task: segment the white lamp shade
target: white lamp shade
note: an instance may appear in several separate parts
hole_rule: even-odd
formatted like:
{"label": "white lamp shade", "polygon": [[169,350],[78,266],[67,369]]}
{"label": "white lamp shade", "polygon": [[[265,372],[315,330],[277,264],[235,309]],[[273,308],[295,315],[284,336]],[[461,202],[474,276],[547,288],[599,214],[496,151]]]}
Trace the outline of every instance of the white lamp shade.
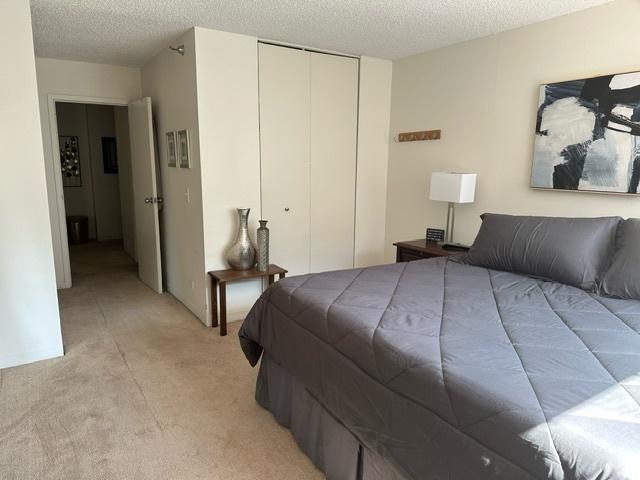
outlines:
{"label": "white lamp shade", "polygon": [[430,190],[430,200],[455,203],[473,203],[475,199],[475,190],[477,174],[440,172],[434,172],[431,177]]}

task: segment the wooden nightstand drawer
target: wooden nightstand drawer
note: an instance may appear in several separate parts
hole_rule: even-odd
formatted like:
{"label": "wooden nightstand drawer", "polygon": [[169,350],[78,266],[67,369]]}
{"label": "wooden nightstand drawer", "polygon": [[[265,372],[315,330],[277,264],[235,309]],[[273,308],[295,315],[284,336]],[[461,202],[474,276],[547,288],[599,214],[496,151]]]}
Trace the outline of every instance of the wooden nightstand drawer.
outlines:
{"label": "wooden nightstand drawer", "polygon": [[464,251],[454,250],[444,250],[438,243],[432,242],[428,242],[423,239],[418,240],[394,243],[397,249],[396,258],[396,262],[405,262],[437,257],[460,255],[465,253]]}
{"label": "wooden nightstand drawer", "polygon": [[397,254],[397,262],[405,262],[423,259],[426,258],[431,258],[435,255],[431,255],[404,249],[398,249]]}

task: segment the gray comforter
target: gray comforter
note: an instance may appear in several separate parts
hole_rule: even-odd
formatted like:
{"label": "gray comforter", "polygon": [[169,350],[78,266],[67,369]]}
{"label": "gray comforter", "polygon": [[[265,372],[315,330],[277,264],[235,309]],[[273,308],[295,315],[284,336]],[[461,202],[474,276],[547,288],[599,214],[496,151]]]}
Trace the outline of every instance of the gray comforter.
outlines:
{"label": "gray comforter", "polygon": [[240,330],[241,344],[250,362],[255,365],[263,349],[298,380],[367,447],[385,457],[412,479],[640,479],[640,302],[597,297],[575,288],[513,274],[464,265],[443,258],[288,278],[273,285],[256,303]]}

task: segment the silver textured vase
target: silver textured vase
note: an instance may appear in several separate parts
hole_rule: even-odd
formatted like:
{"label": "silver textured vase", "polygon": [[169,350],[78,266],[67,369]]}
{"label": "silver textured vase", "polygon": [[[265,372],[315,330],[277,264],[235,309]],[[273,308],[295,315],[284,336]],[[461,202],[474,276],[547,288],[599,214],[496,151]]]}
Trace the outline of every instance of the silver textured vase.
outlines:
{"label": "silver textured vase", "polygon": [[239,223],[238,232],[234,243],[227,253],[226,258],[230,266],[235,270],[249,270],[255,266],[256,250],[252,243],[249,235],[248,224],[249,208],[237,208]]}
{"label": "silver textured vase", "polygon": [[260,227],[257,230],[256,239],[257,237],[257,265],[256,269],[261,272],[267,272],[269,265],[269,230],[266,225],[268,221],[264,220],[259,220]]}

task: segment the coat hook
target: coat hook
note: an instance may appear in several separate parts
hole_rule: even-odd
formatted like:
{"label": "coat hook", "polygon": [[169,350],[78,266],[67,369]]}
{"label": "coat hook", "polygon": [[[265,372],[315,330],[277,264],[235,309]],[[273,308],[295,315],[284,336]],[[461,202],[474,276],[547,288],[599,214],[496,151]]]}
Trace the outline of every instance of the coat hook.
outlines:
{"label": "coat hook", "polygon": [[428,130],[426,131],[403,132],[393,137],[394,143],[399,143],[421,141],[437,140],[441,139],[441,130]]}

